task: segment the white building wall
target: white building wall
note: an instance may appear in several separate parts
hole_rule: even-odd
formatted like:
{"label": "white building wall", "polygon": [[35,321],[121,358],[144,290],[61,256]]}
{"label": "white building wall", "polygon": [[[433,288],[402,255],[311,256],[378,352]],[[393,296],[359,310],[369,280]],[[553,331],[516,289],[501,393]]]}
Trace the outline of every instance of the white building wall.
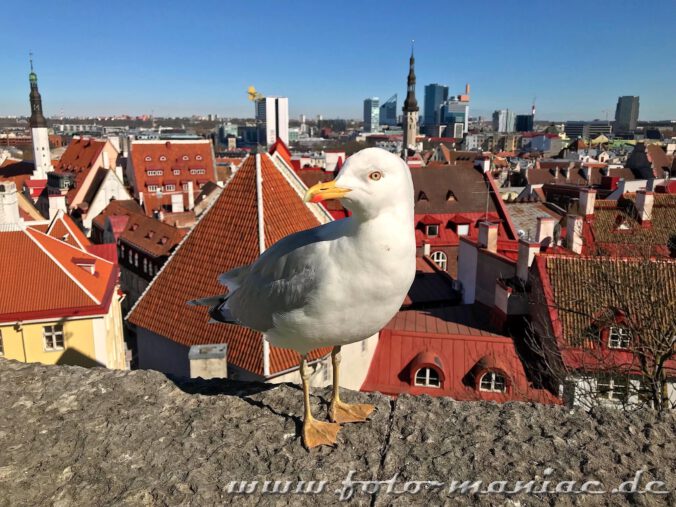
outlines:
{"label": "white building wall", "polygon": [[37,179],[47,179],[47,172],[53,171],[51,160],[51,156],[49,144],[49,138],[48,129],[44,127],[37,128],[32,128],[31,132],[33,144],[33,151],[35,167],[33,177]]}
{"label": "white building wall", "polygon": [[88,209],[87,214],[83,216],[83,225],[88,235],[90,235],[93,219],[101,213],[114,197],[115,200],[131,200],[132,197],[119,179],[114,170],[111,169],[103,180]]}

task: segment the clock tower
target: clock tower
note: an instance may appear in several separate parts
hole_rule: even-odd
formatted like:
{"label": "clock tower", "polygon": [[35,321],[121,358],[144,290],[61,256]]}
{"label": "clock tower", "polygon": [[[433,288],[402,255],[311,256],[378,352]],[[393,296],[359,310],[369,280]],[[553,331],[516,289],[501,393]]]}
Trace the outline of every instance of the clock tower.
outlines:
{"label": "clock tower", "polygon": [[31,115],[29,123],[31,132],[35,168],[31,179],[47,179],[47,172],[53,171],[49,143],[49,135],[46,121],[43,114],[41,97],[38,89],[37,76],[33,69],[32,56],[30,60],[31,71],[29,75]]}
{"label": "clock tower", "polygon": [[419,116],[419,109],[415,94],[415,88],[416,78],[414,70],[414,54],[412,49],[410,59],[408,79],[407,80],[407,95],[404,102],[403,111],[404,122],[403,127],[403,138],[402,157],[407,160],[409,147],[415,147],[418,130]]}

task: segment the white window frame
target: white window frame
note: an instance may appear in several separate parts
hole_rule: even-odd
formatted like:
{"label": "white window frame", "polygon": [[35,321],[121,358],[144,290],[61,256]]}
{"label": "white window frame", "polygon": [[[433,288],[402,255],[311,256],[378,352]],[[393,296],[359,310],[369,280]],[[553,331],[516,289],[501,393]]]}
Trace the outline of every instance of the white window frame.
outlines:
{"label": "white window frame", "polygon": [[150,170],[146,171],[147,175],[148,176],[163,176],[163,170]]}
{"label": "white window frame", "polygon": [[148,185],[148,191],[153,192],[158,190],[159,188],[159,186],[157,185]]}
{"label": "white window frame", "polygon": [[175,185],[165,185],[165,191],[175,191],[176,189]]}
{"label": "white window frame", "polygon": [[[65,337],[62,324],[56,324],[54,325],[43,326],[43,343],[45,351],[51,351],[64,350],[65,346]],[[61,345],[57,345],[60,337]],[[50,343],[48,344],[48,339]]]}
{"label": "white window frame", "polygon": [[202,175],[206,174],[206,173],[205,169],[190,169],[190,174],[193,175]]}
{"label": "white window frame", "polygon": [[419,369],[415,372],[414,379],[414,385],[416,386],[434,388],[441,388],[441,377],[438,371],[431,367],[424,367]]}
{"label": "white window frame", "polygon": [[460,236],[464,236],[468,234],[469,234],[469,225],[467,224],[458,224],[457,227],[457,235]]}
{"label": "white window frame", "polygon": [[181,173],[180,169],[173,169],[172,171],[173,175],[176,175],[177,176],[181,174]]}
{"label": "white window frame", "polygon": [[183,161],[187,161],[189,160],[189,156],[185,155],[182,158]]}
{"label": "white window frame", "polygon": [[447,255],[442,251],[436,251],[431,254],[431,258],[433,261],[441,270],[446,271],[447,269]]}
{"label": "white window frame", "polygon": [[[430,224],[426,225],[426,235],[430,237],[438,237],[439,235],[439,225],[435,224]],[[432,230],[434,230],[434,233],[432,233]]]}
{"label": "white window frame", "polygon": [[145,159],[146,162],[148,162],[152,161],[152,158],[150,156],[146,156]]}
{"label": "white window frame", "polygon": [[204,158],[200,155],[198,155],[194,158],[198,161],[200,161]]}
{"label": "white window frame", "polygon": [[[622,403],[627,401],[629,390],[629,381],[625,378],[621,379],[611,376],[606,378],[600,377],[596,379],[597,393],[602,399],[617,403]],[[601,392],[603,388],[605,392]]]}
{"label": "white window frame", "polygon": [[167,159],[165,158],[167,157],[163,155],[159,157],[160,162],[161,161],[166,161]]}
{"label": "white window frame", "polygon": [[[489,371],[483,374],[479,382],[479,390],[484,392],[505,393],[507,390],[507,381],[506,376],[498,372],[494,371]],[[502,388],[498,387],[499,383],[495,381],[499,378],[498,377],[502,379]],[[487,384],[489,384],[485,388],[484,383],[487,376],[489,376]]]}
{"label": "white window frame", "polygon": [[628,349],[631,342],[632,335],[630,330],[624,327],[620,326],[612,326],[609,328],[608,339],[608,347],[612,349]]}

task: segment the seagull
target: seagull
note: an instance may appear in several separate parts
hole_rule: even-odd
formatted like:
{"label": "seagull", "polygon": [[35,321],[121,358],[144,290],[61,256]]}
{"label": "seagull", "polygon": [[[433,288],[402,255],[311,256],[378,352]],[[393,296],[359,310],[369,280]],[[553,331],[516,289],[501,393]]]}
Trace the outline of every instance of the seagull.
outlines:
{"label": "seagull", "polygon": [[[398,311],[415,277],[414,191],[410,170],[401,158],[381,148],[367,148],[349,157],[334,180],[316,184],[307,190],[303,201],[314,203],[336,198],[352,213],[349,217],[289,235],[271,246],[252,264],[234,269],[219,276],[219,282],[229,289],[225,294],[194,300],[188,304],[210,306],[209,315],[217,322],[235,323],[263,333],[272,345],[295,350],[300,356],[300,371],[304,396],[303,444],[308,449],[321,445],[336,445],[341,423],[366,421],[374,408],[371,404],[344,404],[339,395],[340,346],[364,340],[378,332]],[[332,347],[333,389],[328,423],[313,418],[310,406],[309,372],[307,362],[307,353],[319,347]]]}

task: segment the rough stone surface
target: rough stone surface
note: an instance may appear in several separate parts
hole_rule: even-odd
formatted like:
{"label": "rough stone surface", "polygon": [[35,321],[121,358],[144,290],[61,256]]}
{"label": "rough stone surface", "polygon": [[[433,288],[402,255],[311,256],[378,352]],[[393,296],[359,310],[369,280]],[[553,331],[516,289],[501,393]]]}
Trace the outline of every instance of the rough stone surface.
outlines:
{"label": "rough stone surface", "polygon": [[[659,418],[651,412],[624,413],[601,409],[592,413],[520,403],[455,402],[449,399],[403,396],[395,401],[384,396],[345,392],[346,401],[369,401],[378,407],[369,423],[346,425],[339,435],[339,447],[305,451],[298,437],[303,395],[298,387],[215,381],[172,379],[153,371],[130,372],[35,365],[0,360],[0,505],[105,506],[109,505],[202,506],[230,504],[245,505],[331,505],[339,502],[338,491],[351,469],[353,480],[387,480],[398,474],[393,485],[381,484],[379,494],[363,493],[361,484],[355,485],[351,505],[615,505],[675,505],[676,470],[675,415]],[[668,495],[642,494],[569,495],[565,494],[477,495],[447,493],[451,481],[485,481],[509,481],[504,489],[513,490],[515,481],[535,481],[534,490],[547,478],[552,481],[551,490],[558,481],[600,481],[608,490],[631,478],[642,469],[641,489],[651,480],[664,480]],[[292,492],[300,481],[327,481],[322,494],[261,494],[265,480],[292,481]],[[252,495],[230,493],[231,481],[259,481]],[[409,491],[421,488],[418,493],[399,494],[407,481],[443,481],[444,487],[407,484]],[[316,416],[326,417],[325,389],[313,398]]]}

